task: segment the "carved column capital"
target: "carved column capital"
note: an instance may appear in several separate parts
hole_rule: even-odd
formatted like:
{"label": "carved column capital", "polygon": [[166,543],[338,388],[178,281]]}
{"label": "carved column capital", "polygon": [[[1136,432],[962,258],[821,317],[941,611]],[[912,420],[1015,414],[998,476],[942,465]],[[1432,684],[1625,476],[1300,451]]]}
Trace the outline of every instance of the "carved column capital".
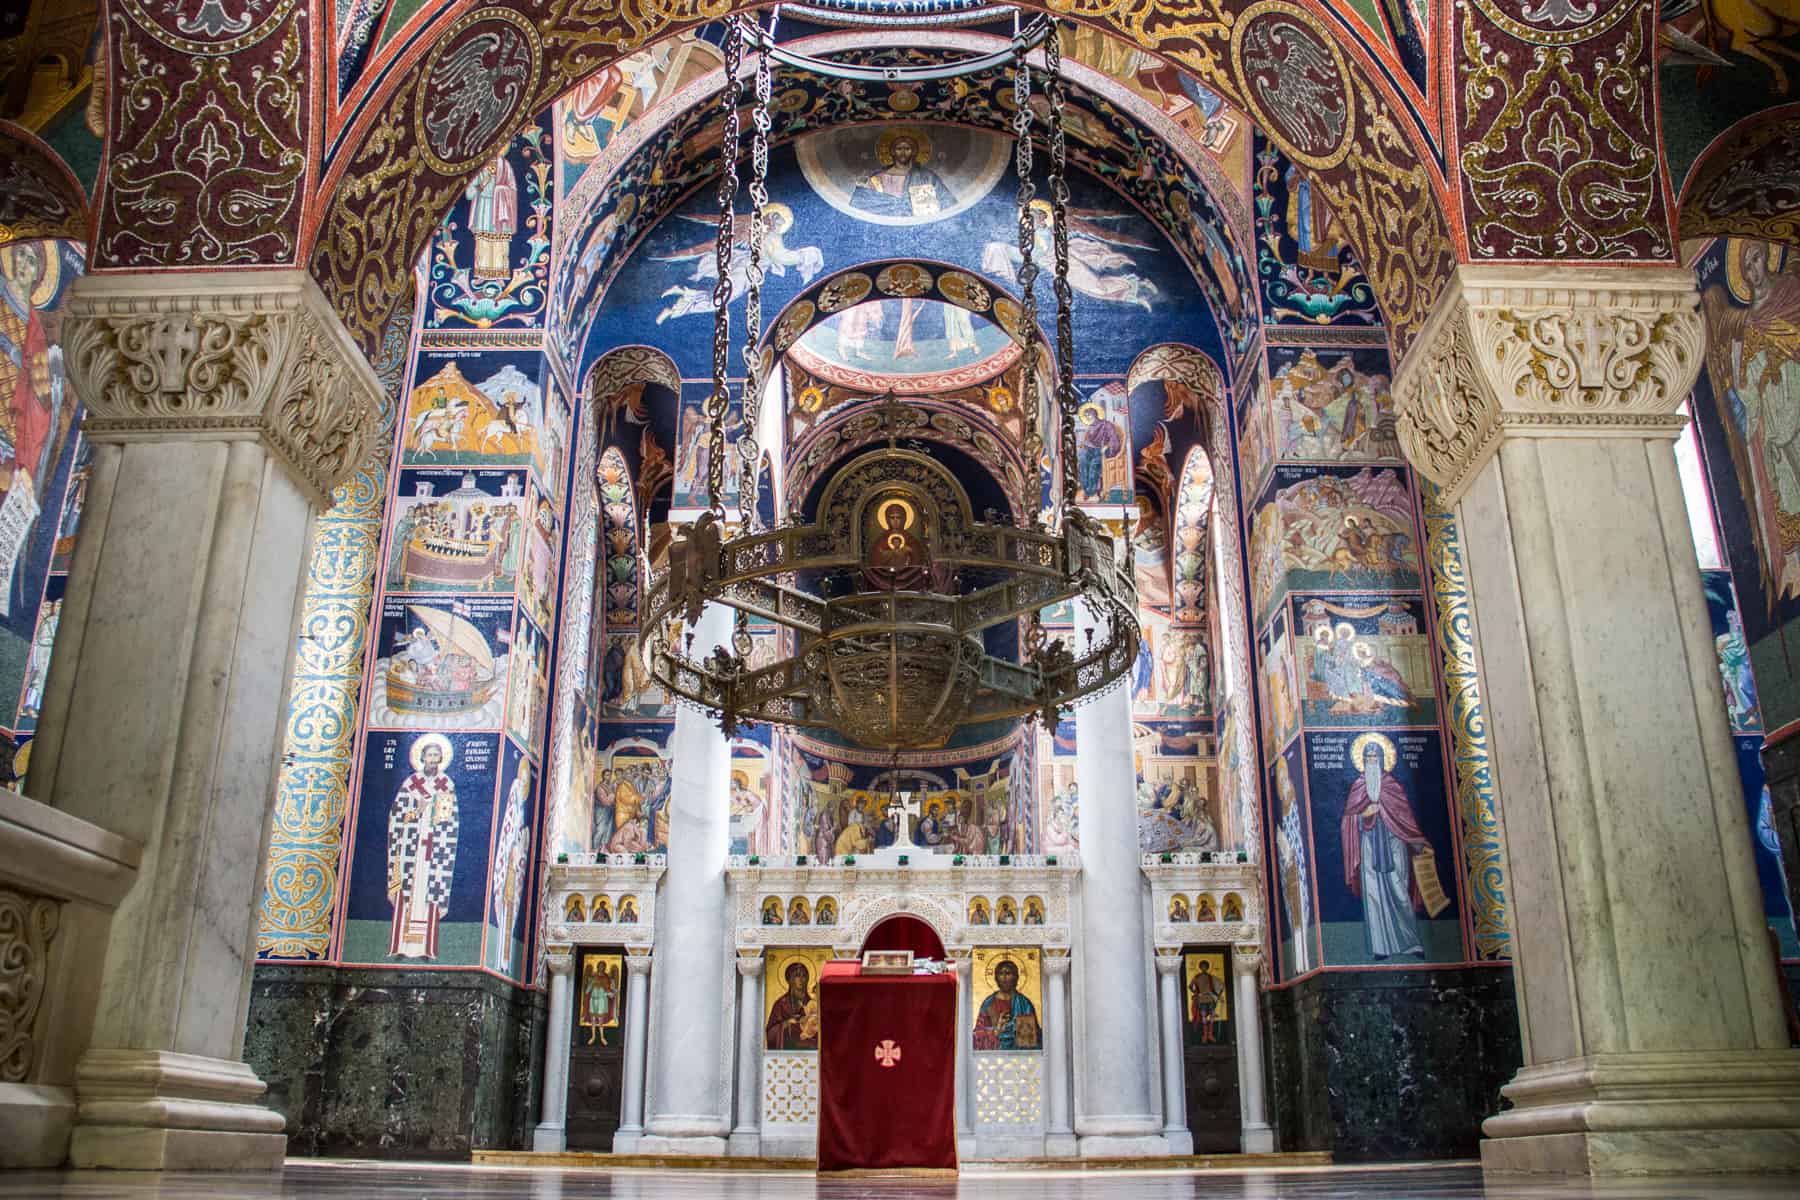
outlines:
{"label": "carved column capital", "polygon": [[321,507],[329,503],[331,489],[363,463],[377,436],[382,387],[312,278],[301,270],[170,274],[107,274],[84,277],[71,289],[63,342],[70,376],[88,411],[83,430],[94,441],[259,440],[283,462],[298,484]]}
{"label": "carved column capital", "polygon": [[632,948],[627,951],[625,962],[628,973],[632,975],[647,975],[651,969],[653,956],[649,951]]}
{"label": "carved column capital", "polygon": [[1690,390],[1702,362],[1704,327],[1692,272],[1672,267],[1590,267],[1462,265],[1395,376],[1398,435],[1409,459],[1442,489],[1446,503],[1453,505],[1506,436],[1675,436],[1686,420],[1675,411]]}
{"label": "carved column capital", "polygon": [[764,960],[759,950],[753,956],[740,951],[736,961],[736,969],[740,976],[760,978],[764,970]]}
{"label": "carved column capital", "polygon": [[1256,975],[1260,973],[1263,960],[1263,951],[1259,945],[1251,944],[1233,945],[1231,956],[1232,969],[1239,975]]}
{"label": "carved column capital", "polygon": [[545,949],[545,964],[548,971],[553,975],[563,976],[570,975],[573,969],[573,958],[572,947],[568,945],[549,944]]}
{"label": "carved column capital", "polygon": [[1067,949],[1046,949],[1041,960],[1042,973],[1048,977],[1066,976],[1070,971],[1072,961]]}
{"label": "carved column capital", "polygon": [[1182,967],[1182,959],[1178,950],[1158,947],[1155,959],[1156,968],[1162,975],[1174,975]]}

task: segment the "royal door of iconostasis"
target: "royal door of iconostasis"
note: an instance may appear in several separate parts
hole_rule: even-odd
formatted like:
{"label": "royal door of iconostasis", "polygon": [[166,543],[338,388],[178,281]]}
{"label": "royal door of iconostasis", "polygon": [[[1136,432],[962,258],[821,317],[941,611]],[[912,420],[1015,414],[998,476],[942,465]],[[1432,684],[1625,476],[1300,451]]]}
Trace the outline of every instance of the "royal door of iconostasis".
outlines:
{"label": "royal door of iconostasis", "polygon": [[624,1083],[624,1045],[626,989],[624,953],[617,947],[582,949],[576,971],[576,1016],[570,1041],[566,1122],[567,1149],[610,1153],[621,1118]]}
{"label": "royal door of iconostasis", "polygon": [[1229,993],[1229,948],[1224,946],[1189,946],[1183,948],[1179,973],[1182,1001],[1182,1051],[1188,1126],[1196,1154],[1238,1152],[1241,1148],[1240,1092],[1234,999]]}

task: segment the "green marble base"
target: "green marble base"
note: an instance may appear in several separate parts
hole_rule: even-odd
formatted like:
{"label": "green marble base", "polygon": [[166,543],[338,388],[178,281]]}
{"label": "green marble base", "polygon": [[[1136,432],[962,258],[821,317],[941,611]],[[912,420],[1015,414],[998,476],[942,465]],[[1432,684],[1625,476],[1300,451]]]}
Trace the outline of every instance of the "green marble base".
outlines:
{"label": "green marble base", "polygon": [[245,1048],[245,1060],[268,1085],[267,1103],[288,1118],[288,1154],[465,1160],[475,1149],[526,1149],[536,1121],[545,1005],[543,995],[482,972],[342,967],[259,963],[254,974]]}
{"label": "green marble base", "polygon": [[1482,1121],[1501,1108],[1500,1087],[1512,1078],[1522,1061],[1511,969],[1506,967],[1420,967],[1415,969],[1323,972],[1263,996],[1270,1054],[1270,1106],[1279,1152],[1330,1150],[1337,1162],[1386,1161],[1477,1157]]}

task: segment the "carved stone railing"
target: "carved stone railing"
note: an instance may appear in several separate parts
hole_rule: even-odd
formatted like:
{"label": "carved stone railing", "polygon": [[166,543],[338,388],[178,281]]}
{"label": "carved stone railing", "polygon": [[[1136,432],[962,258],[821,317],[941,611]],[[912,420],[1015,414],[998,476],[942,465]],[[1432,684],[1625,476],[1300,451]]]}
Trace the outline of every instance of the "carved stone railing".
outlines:
{"label": "carved stone railing", "polygon": [[76,1061],[89,1046],[112,912],[135,881],[141,846],[11,791],[0,789],[0,1168],[62,1165],[76,1113]]}

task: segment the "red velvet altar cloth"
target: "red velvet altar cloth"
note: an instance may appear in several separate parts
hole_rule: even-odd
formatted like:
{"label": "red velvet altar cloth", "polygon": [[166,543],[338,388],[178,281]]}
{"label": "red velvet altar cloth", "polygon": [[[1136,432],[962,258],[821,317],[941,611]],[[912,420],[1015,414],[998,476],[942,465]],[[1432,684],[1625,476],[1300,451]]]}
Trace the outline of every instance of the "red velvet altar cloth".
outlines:
{"label": "red velvet altar cloth", "polygon": [[955,1169],[954,1093],[956,1042],[956,993],[954,976],[862,976],[856,963],[830,963],[820,976],[820,1116],[818,1140],[818,1171],[925,1168]]}
{"label": "red velvet altar cloth", "polygon": [[916,917],[901,914],[885,918],[874,926],[866,936],[861,948],[865,952],[872,950],[911,950],[915,958],[927,958],[941,961],[947,957],[941,940],[928,923]]}

